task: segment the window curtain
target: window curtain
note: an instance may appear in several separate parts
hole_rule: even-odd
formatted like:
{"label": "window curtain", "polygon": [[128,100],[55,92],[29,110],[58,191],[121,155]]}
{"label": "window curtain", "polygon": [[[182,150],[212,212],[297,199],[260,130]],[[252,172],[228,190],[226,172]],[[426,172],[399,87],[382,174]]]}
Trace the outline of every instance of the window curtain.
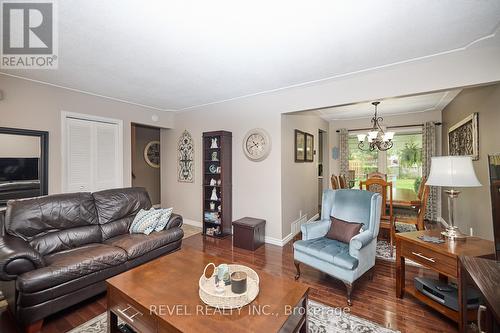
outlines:
{"label": "window curtain", "polygon": [[[422,135],[422,175],[427,179],[429,175],[431,164],[431,157],[436,156],[436,125],[432,122],[425,122]],[[432,221],[437,221],[438,207],[437,203],[438,201],[438,188],[431,185],[425,218]]]}
{"label": "window curtain", "polygon": [[340,129],[339,139],[340,143],[340,175],[344,174],[347,178],[349,174],[348,172],[349,168],[349,152],[348,137],[349,139],[348,130],[346,129]]}

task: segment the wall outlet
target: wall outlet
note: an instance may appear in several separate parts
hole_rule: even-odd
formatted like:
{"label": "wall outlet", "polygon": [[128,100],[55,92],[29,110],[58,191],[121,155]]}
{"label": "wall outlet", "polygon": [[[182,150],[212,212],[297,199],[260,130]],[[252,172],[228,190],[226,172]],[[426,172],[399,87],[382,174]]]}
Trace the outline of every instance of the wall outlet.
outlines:
{"label": "wall outlet", "polygon": [[472,227],[470,227],[470,235],[471,237],[474,236],[474,232]]}
{"label": "wall outlet", "polygon": [[302,210],[299,210],[299,218],[303,217],[302,216]]}

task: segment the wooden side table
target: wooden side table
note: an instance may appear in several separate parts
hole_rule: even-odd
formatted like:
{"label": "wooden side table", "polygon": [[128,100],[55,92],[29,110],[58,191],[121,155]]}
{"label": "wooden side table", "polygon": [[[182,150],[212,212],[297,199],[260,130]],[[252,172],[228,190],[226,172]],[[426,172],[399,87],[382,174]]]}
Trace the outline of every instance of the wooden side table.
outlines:
{"label": "wooden side table", "polygon": [[266,221],[262,219],[253,218],[249,217],[245,217],[240,219],[233,222],[233,246],[249,250],[254,251],[259,247],[264,244],[265,240],[265,225]]}
{"label": "wooden side table", "polygon": [[[416,290],[414,286],[405,286],[405,259],[407,258],[422,265],[423,266],[439,273],[441,279],[453,278],[457,280],[458,292],[459,309],[462,309],[462,294],[461,281],[462,277],[460,271],[459,256],[472,256],[474,257],[494,255],[495,248],[493,242],[476,237],[469,237],[464,241],[458,241],[452,242],[448,240],[440,244],[425,242],[417,237],[424,235],[440,237],[440,230],[426,230],[396,234],[396,294],[398,298],[403,298],[405,293],[410,294],[422,302],[458,323],[461,331],[463,324],[461,318],[462,314],[461,311],[455,311],[435,301]],[[474,317],[475,313],[471,312],[470,318]]]}

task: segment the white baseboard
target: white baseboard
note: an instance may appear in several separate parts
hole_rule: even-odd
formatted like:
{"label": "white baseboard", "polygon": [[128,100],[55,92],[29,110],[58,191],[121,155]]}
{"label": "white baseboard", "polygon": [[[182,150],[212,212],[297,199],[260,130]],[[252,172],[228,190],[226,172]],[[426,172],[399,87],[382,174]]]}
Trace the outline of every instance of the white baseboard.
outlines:
{"label": "white baseboard", "polygon": [[183,219],[183,223],[189,225],[197,227],[202,228],[202,223],[197,221],[184,218]]}
{"label": "white baseboard", "polygon": [[301,226],[304,224],[312,222],[319,218],[319,214],[318,213],[309,219],[307,219],[307,215],[305,215],[293,222],[292,221],[291,228],[291,233],[286,236],[282,239],[280,239],[272,237],[265,237],[265,243],[276,245],[282,247],[295,237],[301,230]]}
{"label": "white baseboard", "polygon": [[[276,245],[282,247],[294,238],[293,237],[299,233],[301,229],[300,229],[303,224],[310,223],[316,220],[319,216],[319,214],[315,214],[314,216],[307,220],[307,215],[305,215],[300,218],[292,223],[291,228],[292,226],[292,232],[286,236],[282,239],[266,236],[265,239],[265,243]],[[183,223],[193,226],[197,227],[202,228],[202,223],[194,220],[183,218]]]}

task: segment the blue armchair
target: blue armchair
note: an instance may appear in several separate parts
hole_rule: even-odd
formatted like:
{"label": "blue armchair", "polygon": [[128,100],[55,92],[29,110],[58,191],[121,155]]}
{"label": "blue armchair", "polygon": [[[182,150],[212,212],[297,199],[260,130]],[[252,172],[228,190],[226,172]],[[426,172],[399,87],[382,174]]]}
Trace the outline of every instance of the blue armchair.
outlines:
{"label": "blue armchair", "polygon": [[[297,271],[296,279],[300,278],[300,263],[306,264],[342,281],[347,289],[347,305],[352,305],[351,298],[352,284],[362,275],[373,268],[375,264],[376,246],[381,214],[381,194],[365,191],[344,189],[342,190],[327,190],[323,191],[321,220],[302,225],[302,240],[294,242],[294,260]],[[330,216],[350,222],[363,223],[362,231],[351,239],[349,244],[327,238],[325,236],[329,230],[331,222]]]}

